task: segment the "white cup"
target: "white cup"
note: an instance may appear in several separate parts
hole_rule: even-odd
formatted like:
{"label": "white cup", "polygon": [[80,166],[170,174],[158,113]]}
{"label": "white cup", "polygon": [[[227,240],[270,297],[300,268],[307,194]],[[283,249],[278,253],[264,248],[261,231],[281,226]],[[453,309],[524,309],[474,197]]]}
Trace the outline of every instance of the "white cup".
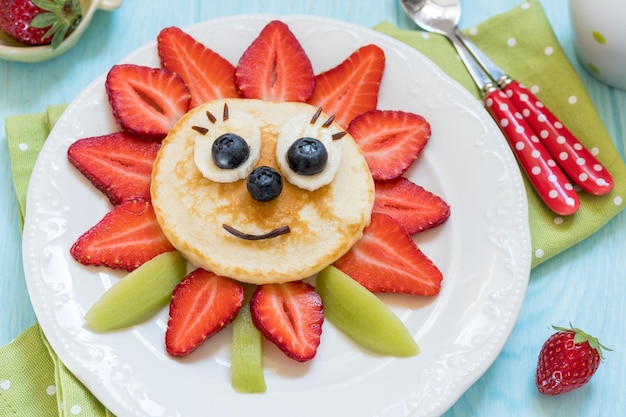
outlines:
{"label": "white cup", "polygon": [[569,0],[571,22],[573,30],[573,38],[577,56],[583,66],[597,79],[609,85],[622,89],[626,89],[626,0]]}

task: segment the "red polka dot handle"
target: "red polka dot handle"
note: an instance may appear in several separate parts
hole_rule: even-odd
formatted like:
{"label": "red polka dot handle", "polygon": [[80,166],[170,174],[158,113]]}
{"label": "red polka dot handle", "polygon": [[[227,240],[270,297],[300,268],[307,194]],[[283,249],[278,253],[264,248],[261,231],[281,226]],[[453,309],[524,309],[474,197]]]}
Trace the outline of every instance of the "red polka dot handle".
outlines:
{"label": "red polka dot handle", "polygon": [[516,81],[510,81],[503,90],[539,137],[546,148],[566,175],[583,190],[594,195],[604,195],[611,191],[614,184],[613,179],[608,171],[593,155],[587,148],[583,146],[573,134],[554,116],[552,112],[527,89]]}
{"label": "red polka dot handle", "polygon": [[570,215],[576,212],[580,204],[580,200],[574,188],[535,133],[524,117],[505,93],[497,88],[485,94],[484,100],[486,107],[502,130],[527,177],[540,197],[551,210],[560,215]]}

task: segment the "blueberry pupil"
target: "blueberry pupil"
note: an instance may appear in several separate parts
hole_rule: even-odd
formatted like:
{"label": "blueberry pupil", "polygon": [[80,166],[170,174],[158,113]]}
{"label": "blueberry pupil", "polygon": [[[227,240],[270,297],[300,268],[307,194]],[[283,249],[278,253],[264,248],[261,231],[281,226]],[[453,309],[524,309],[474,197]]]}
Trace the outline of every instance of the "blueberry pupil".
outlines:
{"label": "blueberry pupil", "polygon": [[251,172],[246,181],[247,189],[252,198],[258,201],[263,202],[271,201],[280,195],[283,187],[282,176],[274,169],[267,166],[259,166]]}
{"label": "blueberry pupil", "polygon": [[214,141],[211,149],[213,162],[220,168],[225,169],[233,169],[238,167],[249,157],[250,149],[246,141],[240,136],[233,133],[227,133],[221,135]]}
{"label": "blueberry pupil", "polygon": [[317,139],[308,137],[303,137],[295,141],[288,150],[287,155],[290,168],[295,172],[302,175],[312,175],[321,172],[324,168],[328,159],[328,154],[326,149],[322,142]]}

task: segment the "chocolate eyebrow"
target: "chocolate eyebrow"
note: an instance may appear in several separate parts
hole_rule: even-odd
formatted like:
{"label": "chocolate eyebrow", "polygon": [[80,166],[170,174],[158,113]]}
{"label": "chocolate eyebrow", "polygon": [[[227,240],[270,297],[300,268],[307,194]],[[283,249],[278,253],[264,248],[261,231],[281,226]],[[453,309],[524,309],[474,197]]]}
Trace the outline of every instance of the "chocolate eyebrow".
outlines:
{"label": "chocolate eyebrow", "polygon": [[322,127],[326,128],[330,126],[333,122],[335,118],[335,115],[331,115],[333,116],[330,116],[322,126]]}
{"label": "chocolate eyebrow", "polygon": [[207,110],[206,113],[207,118],[213,125],[216,121],[216,119],[215,117],[211,112]]}
{"label": "chocolate eyebrow", "polygon": [[322,110],[322,107],[320,105],[310,121],[310,124],[313,125],[318,119],[321,114]]}
{"label": "chocolate eyebrow", "polygon": [[331,136],[333,140],[338,140],[344,137],[347,133],[347,131],[343,131],[335,133]]}
{"label": "chocolate eyebrow", "polygon": [[204,135],[207,133],[208,133],[208,129],[204,127],[200,126],[193,125],[195,126],[191,126],[192,129],[201,134]]}

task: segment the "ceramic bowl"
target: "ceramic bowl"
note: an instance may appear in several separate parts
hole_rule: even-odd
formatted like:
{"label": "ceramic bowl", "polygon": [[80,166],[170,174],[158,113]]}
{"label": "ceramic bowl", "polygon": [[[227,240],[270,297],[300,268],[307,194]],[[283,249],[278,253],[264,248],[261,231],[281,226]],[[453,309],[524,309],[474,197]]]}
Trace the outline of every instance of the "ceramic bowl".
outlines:
{"label": "ceramic bowl", "polygon": [[30,62],[37,62],[53,58],[60,55],[75,45],[89,24],[96,10],[99,9],[110,11],[118,8],[121,4],[123,0],[80,0],[83,10],[83,17],[79,25],[60,45],[56,50],[52,50],[51,46],[47,45],[39,46],[31,46],[25,45],[15,40],[0,32],[0,59],[11,61]]}
{"label": "ceramic bowl", "polygon": [[622,89],[626,89],[626,0],[569,0],[573,39],[577,56],[584,67],[595,77],[606,84]]}

